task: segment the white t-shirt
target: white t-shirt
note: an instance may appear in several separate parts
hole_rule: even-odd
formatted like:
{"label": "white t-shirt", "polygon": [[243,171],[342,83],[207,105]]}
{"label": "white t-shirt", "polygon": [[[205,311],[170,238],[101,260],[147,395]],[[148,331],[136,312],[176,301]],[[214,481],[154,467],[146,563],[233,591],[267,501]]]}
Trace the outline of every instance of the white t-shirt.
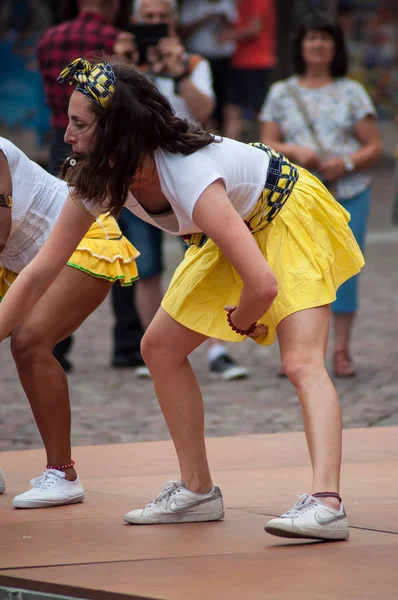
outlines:
{"label": "white t-shirt", "polygon": [[[208,186],[218,180],[222,180],[231,203],[242,218],[246,217],[255,205],[265,184],[269,163],[268,155],[262,150],[234,140],[223,138],[222,142],[215,142],[198,150],[190,155],[174,154],[158,148],[153,152],[162,191],[171,206],[171,212],[166,215],[151,215],[144,210],[133,195],[129,192],[125,207],[138,217],[162,230],[175,235],[182,235],[201,231],[194,222],[192,217],[196,202]],[[83,204],[95,217],[108,209],[101,207],[93,207],[86,200]]]}
{"label": "white t-shirt", "polygon": [[[166,96],[175,112],[179,118],[185,118],[192,122],[196,120],[190,111],[184,99],[180,96],[176,94],[176,86],[173,79],[159,76],[153,78],[154,84],[162,94]],[[190,80],[199,91],[211,98],[215,98],[213,87],[212,75],[209,63],[206,59],[202,58],[191,71]]]}
{"label": "white t-shirt", "polygon": [[0,149],[7,159],[10,170],[12,182],[12,223],[11,232],[4,250],[0,255],[0,265],[18,273],[33,259],[45,242],[59,215],[69,192],[67,183],[51,175],[25,155],[22,151],[9,141],[4,138],[0,137]]}
{"label": "white t-shirt", "polygon": [[[190,52],[201,54],[209,58],[220,58],[232,56],[236,48],[236,43],[226,42],[221,44],[218,40],[219,35],[223,28],[221,21],[216,18],[205,23],[196,29],[186,40],[186,46]],[[237,19],[236,0],[220,0],[217,2],[206,0],[185,0],[182,7],[180,17],[180,23],[183,25],[190,25],[203,19],[209,16],[217,16],[222,15],[229,24],[233,24]]]}

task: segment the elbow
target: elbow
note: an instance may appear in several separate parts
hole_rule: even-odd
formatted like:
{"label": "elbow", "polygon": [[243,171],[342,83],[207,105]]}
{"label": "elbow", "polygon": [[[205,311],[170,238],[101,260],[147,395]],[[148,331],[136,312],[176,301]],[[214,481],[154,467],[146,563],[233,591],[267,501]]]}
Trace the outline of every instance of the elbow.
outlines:
{"label": "elbow", "polygon": [[267,275],[264,279],[262,283],[260,288],[258,289],[258,293],[262,300],[265,305],[270,306],[278,295],[278,286],[277,279],[273,273]]}
{"label": "elbow", "polygon": [[272,304],[278,294],[278,285],[275,277],[274,280],[270,282],[267,288],[266,299],[267,303]]}

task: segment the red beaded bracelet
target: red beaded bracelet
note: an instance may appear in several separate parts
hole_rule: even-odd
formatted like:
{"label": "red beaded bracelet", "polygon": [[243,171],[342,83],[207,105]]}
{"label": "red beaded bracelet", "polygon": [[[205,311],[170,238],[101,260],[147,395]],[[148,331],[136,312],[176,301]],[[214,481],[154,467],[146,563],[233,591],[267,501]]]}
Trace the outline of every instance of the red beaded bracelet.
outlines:
{"label": "red beaded bracelet", "polygon": [[75,461],[71,460],[72,461],[68,464],[62,465],[52,465],[48,464],[46,465],[46,469],[65,470],[71,468],[75,465]]}
{"label": "red beaded bracelet", "polygon": [[236,327],[232,322],[231,318],[231,314],[235,311],[237,307],[233,307],[227,310],[227,320],[229,325],[232,329],[234,331],[238,334],[242,335],[247,336],[251,335],[254,331],[257,325],[257,322],[254,322],[247,330],[243,330]]}

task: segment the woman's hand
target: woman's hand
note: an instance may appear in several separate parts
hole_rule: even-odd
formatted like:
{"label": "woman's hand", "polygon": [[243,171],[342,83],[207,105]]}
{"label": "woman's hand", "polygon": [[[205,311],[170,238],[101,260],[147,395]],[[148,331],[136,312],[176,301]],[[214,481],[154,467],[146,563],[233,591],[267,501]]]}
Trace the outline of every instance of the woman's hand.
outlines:
{"label": "woman's hand", "polygon": [[335,181],[343,177],[346,172],[344,160],[340,157],[332,157],[321,163],[320,172],[323,176],[326,181]]}
{"label": "woman's hand", "polygon": [[139,53],[137,47],[135,43],[135,37],[132,33],[126,32],[120,32],[117,37],[114,44],[113,49],[115,56],[122,60],[127,60],[137,64],[139,59]]}
{"label": "woman's hand", "polygon": [[177,77],[183,74],[185,70],[185,65],[184,61],[185,49],[178,37],[168,37],[160,40],[156,47],[148,49],[148,60],[154,73],[168,75],[172,77]]}
{"label": "woman's hand", "polygon": [[292,160],[296,163],[306,169],[319,171],[321,166],[321,162],[317,152],[309,148],[302,147],[298,146],[294,153],[297,157]]}
{"label": "woman's hand", "polygon": [[[255,328],[252,332],[248,337],[258,337],[262,336],[266,337],[268,334],[268,326],[261,323],[257,323]],[[246,327],[240,326],[239,322],[235,322],[233,315],[232,313],[230,319],[237,329],[242,329],[244,330],[249,328],[251,326]],[[232,309],[237,307],[232,305],[224,306],[224,310],[228,313]]]}

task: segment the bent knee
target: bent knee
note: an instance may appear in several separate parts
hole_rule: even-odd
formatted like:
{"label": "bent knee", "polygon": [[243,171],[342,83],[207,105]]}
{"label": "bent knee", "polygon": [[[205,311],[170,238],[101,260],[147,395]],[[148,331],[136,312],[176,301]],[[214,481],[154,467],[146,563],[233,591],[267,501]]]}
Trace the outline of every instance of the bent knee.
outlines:
{"label": "bent knee", "polygon": [[11,351],[15,360],[21,360],[28,359],[40,347],[45,345],[44,334],[29,326],[20,325],[11,332]]}
{"label": "bent knee", "polygon": [[145,332],[141,340],[140,349],[142,357],[146,364],[149,366],[150,363],[160,358],[164,355],[165,351],[165,345],[162,340],[160,336],[159,337],[150,325]]}
{"label": "bent knee", "polygon": [[313,375],[321,370],[325,369],[324,359],[322,355],[310,354],[299,352],[295,353],[291,353],[285,356],[282,360],[282,368],[285,374],[293,385],[299,386],[303,380]]}
{"label": "bent knee", "polygon": [[160,335],[157,328],[150,325],[146,331],[141,341],[140,349],[142,357],[148,367],[161,363],[173,366],[188,358],[184,355],[183,357],[179,352],[179,348],[169,341],[167,337]]}

